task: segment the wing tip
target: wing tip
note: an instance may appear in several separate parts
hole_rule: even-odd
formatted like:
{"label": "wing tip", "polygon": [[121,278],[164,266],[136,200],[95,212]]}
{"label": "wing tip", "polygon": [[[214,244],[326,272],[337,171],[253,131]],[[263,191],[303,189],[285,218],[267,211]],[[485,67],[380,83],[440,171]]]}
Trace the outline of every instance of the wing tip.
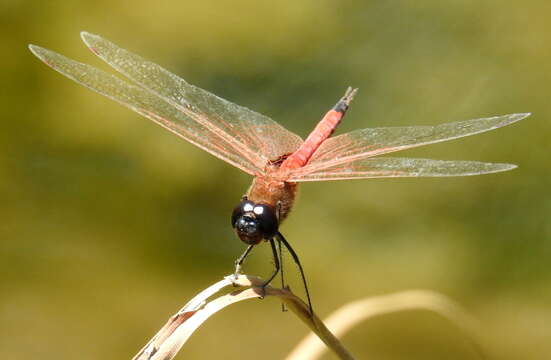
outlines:
{"label": "wing tip", "polygon": [[37,54],[42,48],[36,45],[32,44],[28,44],[28,47],[31,52],[36,56],[38,56]]}
{"label": "wing tip", "polygon": [[487,170],[480,173],[481,174],[487,174],[503,172],[512,170],[517,168],[518,166],[514,164],[502,163],[490,163],[491,167],[491,168]]}
{"label": "wing tip", "polygon": [[530,116],[532,114],[529,112],[525,112],[527,113],[519,113],[511,114],[509,115],[510,121],[510,123],[516,122],[526,118]]}
{"label": "wing tip", "polygon": [[86,41],[86,39],[97,37],[99,36],[86,31],[81,31],[80,34],[81,39],[84,41]]}
{"label": "wing tip", "polygon": [[518,168],[518,165],[514,164],[503,164],[504,168],[503,172],[504,171],[507,171],[512,170]]}
{"label": "wing tip", "polygon": [[29,44],[28,47],[32,54],[34,55],[43,62],[49,66],[51,66],[51,65],[47,60],[48,54],[52,54],[52,51],[42,47],[33,44]]}
{"label": "wing tip", "polygon": [[460,137],[472,135],[493,130],[507,126],[526,118],[531,115],[530,111],[525,113],[515,113],[503,115],[494,116],[485,118],[470,120],[465,121],[468,123],[476,123],[480,122],[483,127],[477,131],[469,134],[460,136]]}
{"label": "wing tip", "polygon": [[82,40],[89,49],[97,55],[99,55],[99,53],[97,49],[97,44],[102,38],[98,35],[85,31],[80,31],[80,36]]}

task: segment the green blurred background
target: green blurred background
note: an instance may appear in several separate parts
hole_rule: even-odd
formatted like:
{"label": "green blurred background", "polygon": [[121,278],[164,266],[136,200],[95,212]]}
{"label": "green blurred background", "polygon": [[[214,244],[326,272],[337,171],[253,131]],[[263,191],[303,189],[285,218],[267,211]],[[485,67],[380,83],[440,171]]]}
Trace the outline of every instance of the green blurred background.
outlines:
{"label": "green blurred background", "polygon": [[[303,137],[350,84],[361,89],[338,133],[373,126],[423,125],[518,112],[533,112],[532,116],[518,124],[478,136],[398,154],[406,156],[518,163],[516,171],[480,177],[349,181],[304,184],[293,214],[281,229],[299,253],[308,276],[315,308],[322,317],[351,300],[409,289],[431,289],[451,296],[478,318],[491,359],[544,359],[551,355],[551,173],[550,169],[551,5],[546,1],[330,1],[316,0],[271,2],[249,1],[0,1],[2,123],[0,131],[0,257],[0,347],[4,357],[14,359],[130,359],[176,309],[200,290],[228,273],[244,246],[229,228],[230,211],[250,184],[249,177],[132,112],[64,78],[39,62],[26,48],[30,42],[107,69],[80,41],[79,32],[87,29],[168,68],[194,84],[272,117]],[[276,300],[241,303],[215,316],[191,338],[178,358],[250,358],[281,359],[308,331],[291,313],[282,313]],[[343,341],[359,359],[477,359],[466,338],[453,324],[428,312],[408,312],[376,318],[353,330]],[[244,268],[248,274],[267,275],[272,269],[267,245],[254,252]],[[287,261],[287,274],[298,293],[301,289],[297,273]]]}

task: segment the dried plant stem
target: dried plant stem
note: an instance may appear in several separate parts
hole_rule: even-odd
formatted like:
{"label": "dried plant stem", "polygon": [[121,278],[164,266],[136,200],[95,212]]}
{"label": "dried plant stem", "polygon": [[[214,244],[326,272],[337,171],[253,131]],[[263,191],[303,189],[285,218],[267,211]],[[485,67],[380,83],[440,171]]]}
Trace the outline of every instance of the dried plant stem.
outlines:
{"label": "dried plant stem", "polygon": [[[480,344],[477,340],[479,333],[478,322],[447,297],[435,292],[422,290],[411,290],[394,294],[368,298],[350,303],[342,307],[329,316],[325,321],[334,334],[341,338],[345,333],[358,324],[372,317],[399,311],[414,310],[426,310],[433,311],[447,318],[465,332],[474,349],[481,358],[486,358]],[[302,340],[288,356],[286,360],[312,360],[320,357],[325,350],[324,346],[319,342],[314,334],[310,334]]]}
{"label": "dried plant stem", "polygon": [[[264,294],[260,287],[264,281],[260,278],[242,275],[237,279],[229,276],[205,289],[185,305],[182,309],[172,316],[153,338],[140,350],[133,360],[169,360],[173,358],[195,330],[213,314],[234,303],[244,300],[266,296],[275,296],[285,303],[290,310],[294,313],[341,359],[349,360],[353,358],[340,342],[327,328],[315,314],[311,314],[307,305],[288,289],[280,289],[267,286]],[[231,292],[209,301],[209,298],[227,286],[238,286],[243,288]]]}

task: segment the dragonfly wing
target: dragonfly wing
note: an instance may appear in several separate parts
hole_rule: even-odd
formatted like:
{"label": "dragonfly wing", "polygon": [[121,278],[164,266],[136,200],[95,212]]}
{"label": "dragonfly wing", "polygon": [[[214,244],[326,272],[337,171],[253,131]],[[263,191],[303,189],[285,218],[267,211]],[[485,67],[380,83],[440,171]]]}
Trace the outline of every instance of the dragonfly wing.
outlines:
{"label": "dragonfly wing", "polygon": [[257,168],[263,169],[269,160],[276,160],[282,155],[294,152],[302,143],[302,139],[297,135],[287,130],[276,122],[265,116],[249,109],[232,103],[202,89],[189,84],[184,80],[160,66],[126,50],[96,35],[84,32],[80,34],[88,47],[98,56],[118,71],[148,91],[158,96],[175,107],[191,115],[189,122],[195,121],[202,125],[202,129],[214,133],[220,138],[233,145],[239,153],[249,158]]}
{"label": "dragonfly wing", "polygon": [[208,152],[252,175],[261,170],[260,163],[263,159],[257,156],[245,156],[242,150],[231,141],[238,141],[231,138],[222,138],[215,132],[201,119],[197,122],[198,115],[175,107],[156,95],[138,86],[131,84],[105,72],[85,64],[79,63],[54,52],[34,45],[30,45],[31,51],[48,65],[57,71],[78,83],[126,106],[136,112],[148,118]]}
{"label": "dragonfly wing", "polygon": [[383,154],[472,135],[496,129],[523,119],[530,114],[514,114],[456,122],[442,124],[435,126],[394,127],[384,128],[370,128],[357,130],[328,139],[320,146],[306,166],[296,170],[293,176],[298,177],[358,160],[372,157]]}
{"label": "dragonfly wing", "polygon": [[370,158],[357,160],[344,164],[340,164],[332,166],[323,170],[291,178],[290,181],[302,182],[309,181],[339,180],[352,179],[378,178],[395,177],[433,177],[456,176],[467,176],[485,174],[510,170],[516,167],[514,164],[490,163],[471,161],[449,161],[426,159],[402,158],[382,157],[380,158]]}

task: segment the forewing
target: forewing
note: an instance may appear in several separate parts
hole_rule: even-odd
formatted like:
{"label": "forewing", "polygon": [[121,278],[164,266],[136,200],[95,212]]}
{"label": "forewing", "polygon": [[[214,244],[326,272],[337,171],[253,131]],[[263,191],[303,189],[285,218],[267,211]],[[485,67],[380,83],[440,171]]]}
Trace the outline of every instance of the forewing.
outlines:
{"label": "forewing", "polygon": [[472,135],[496,129],[523,119],[530,114],[513,114],[456,122],[433,126],[396,127],[382,128],[369,128],[354,131],[328,139],[320,146],[306,166],[293,172],[291,177],[295,180],[319,173],[324,173],[339,166],[346,167],[346,164],[383,154]]}
{"label": "forewing", "polygon": [[302,142],[300,137],[287,130],[271,119],[247,108],[232,103],[202,89],[189,84],[184,80],[156,64],[146,60],[96,35],[84,32],[80,34],[89,48],[98,56],[118,71],[148,91],[160,97],[177,108],[190,114],[188,122],[197,122],[202,125],[200,136],[204,136],[204,132],[213,132],[218,137],[233,145],[238,152],[250,159],[257,168],[262,169],[269,160],[276,160],[282,155],[294,152]]}
{"label": "forewing", "polygon": [[432,177],[455,176],[467,176],[485,174],[504,171],[517,167],[511,164],[489,163],[470,161],[448,161],[427,159],[399,158],[384,157],[380,158],[372,158],[356,160],[345,164],[334,165],[321,171],[315,172],[295,178],[289,180],[301,182],[308,181],[341,180],[352,179],[379,178],[398,177]]}
{"label": "forewing", "polygon": [[[204,115],[199,115],[195,112],[187,111],[185,107],[177,108],[156,95],[140,87],[133,85],[114,76],[90,66],[72,60],[54,52],[31,44],[30,48],[33,53],[48,65],[57,71],[80,84],[124,105],[138,113],[148,118],[212,154],[250,174],[255,174],[262,169],[260,165],[262,158],[254,154],[247,148],[243,149],[236,138],[223,138],[209,127]],[[244,150],[249,150],[250,154],[244,154]]]}

